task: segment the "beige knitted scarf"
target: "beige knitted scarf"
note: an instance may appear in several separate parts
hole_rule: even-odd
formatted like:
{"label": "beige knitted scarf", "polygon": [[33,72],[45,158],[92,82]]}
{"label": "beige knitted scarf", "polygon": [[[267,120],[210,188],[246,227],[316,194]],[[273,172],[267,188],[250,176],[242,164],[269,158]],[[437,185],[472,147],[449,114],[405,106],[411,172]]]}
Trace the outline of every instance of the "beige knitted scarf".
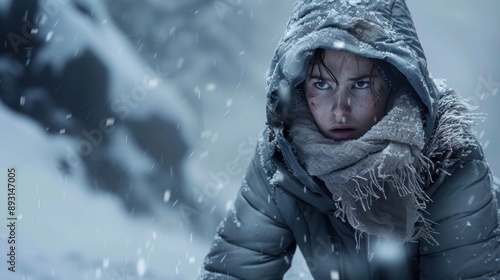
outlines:
{"label": "beige knitted scarf", "polygon": [[333,195],[332,199],[336,204],[338,209],[336,213],[343,221],[347,220],[356,230],[356,238],[359,247],[359,236],[363,232],[387,239],[397,243],[411,241],[422,237],[432,241],[430,222],[421,215],[429,199],[422,189],[424,182],[423,176],[431,167],[432,163],[422,152],[424,145],[424,130],[420,111],[415,100],[408,94],[403,94],[395,100],[393,108],[363,136],[358,139],[345,141],[337,141],[324,137],[317,127],[305,101],[293,108],[291,113],[295,116],[291,121],[289,129],[291,139],[299,160],[310,175],[316,176],[322,180]]}

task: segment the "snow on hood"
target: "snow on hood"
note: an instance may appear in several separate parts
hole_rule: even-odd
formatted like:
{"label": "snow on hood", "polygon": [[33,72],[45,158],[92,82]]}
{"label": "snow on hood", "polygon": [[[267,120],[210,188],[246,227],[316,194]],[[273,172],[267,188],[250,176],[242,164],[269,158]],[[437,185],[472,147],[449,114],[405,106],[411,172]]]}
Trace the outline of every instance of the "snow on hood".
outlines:
{"label": "snow on hood", "polygon": [[282,127],[284,116],[283,108],[292,100],[293,89],[306,79],[307,64],[315,49],[320,48],[339,50],[370,58],[380,59],[389,62],[405,75],[427,109],[426,124],[426,132],[427,140],[432,130],[437,112],[438,91],[429,74],[425,56],[405,1],[399,0],[304,0],[296,2],[285,32],[276,49],[267,77],[267,115],[269,126],[276,128]]}

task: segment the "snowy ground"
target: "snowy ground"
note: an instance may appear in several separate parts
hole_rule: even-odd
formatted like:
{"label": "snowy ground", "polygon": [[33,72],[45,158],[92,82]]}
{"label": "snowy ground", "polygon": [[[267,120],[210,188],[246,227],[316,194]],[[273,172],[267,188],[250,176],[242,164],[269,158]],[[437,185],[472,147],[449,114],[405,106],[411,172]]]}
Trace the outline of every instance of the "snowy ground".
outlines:
{"label": "snowy ground", "polygon": [[[0,103],[1,158],[0,163],[0,206],[0,279],[195,279],[210,245],[207,240],[199,238],[187,226],[178,213],[166,213],[162,220],[133,217],[126,213],[118,200],[111,196],[88,191],[83,171],[67,176],[60,176],[54,165],[55,160],[66,154],[65,147],[72,144],[72,140],[61,136],[49,136],[33,121],[15,114]],[[201,99],[203,106],[203,133],[194,142],[193,153],[185,167],[193,183],[203,186],[214,179],[207,174],[224,172],[229,162],[237,162],[241,168],[231,174],[223,192],[218,196],[221,207],[226,207],[238,189],[257,137],[264,126],[264,76],[275,46],[284,29],[291,6],[291,1],[258,0],[248,4],[253,14],[255,32],[251,36],[254,43],[246,49],[238,50],[246,63],[245,78],[236,90],[234,83],[211,85],[203,85]],[[446,78],[462,94],[480,106],[479,111],[489,113],[488,120],[478,126],[478,135],[485,148],[485,153],[495,173],[500,175],[500,148],[495,122],[500,116],[497,108],[500,104],[500,67],[495,59],[500,45],[498,34],[500,27],[495,11],[499,10],[499,2],[490,0],[481,2],[481,7],[466,1],[447,0],[438,3],[427,1],[408,1],[434,77]],[[16,168],[17,187],[16,230],[16,274],[9,272],[6,267],[8,244],[6,193],[7,171],[11,166]],[[300,257],[296,259],[286,279],[311,279]]]}

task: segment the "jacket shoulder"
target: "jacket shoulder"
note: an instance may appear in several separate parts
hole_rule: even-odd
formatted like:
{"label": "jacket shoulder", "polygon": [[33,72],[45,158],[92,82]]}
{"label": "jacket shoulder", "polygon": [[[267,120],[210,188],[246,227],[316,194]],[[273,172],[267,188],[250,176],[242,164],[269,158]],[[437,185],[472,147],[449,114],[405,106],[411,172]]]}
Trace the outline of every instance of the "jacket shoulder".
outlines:
{"label": "jacket shoulder", "polygon": [[[442,279],[451,277],[470,278],[498,273],[499,269],[498,262],[500,258],[500,234],[498,204],[494,193],[491,173],[488,165],[485,160],[480,144],[476,140],[476,144],[468,145],[468,154],[457,160],[453,165],[442,172],[439,180],[429,187],[426,191],[432,201],[427,206],[427,218],[434,223],[433,228],[438,234],[434,236],[439,245],[433,246],[422,240],[420,244],[421,260],[421,267],[427,268],[420,277],[438,277]],[[439,270],[439,274],[425,274]]]}
{"label": "jacket shoulder", "polygon": [[290,266],[290,261],[295,251],[295,241],[292,233],[284,220],[271,194],[273,190],[271,181],[274,168],[269,161],[269,157],[264,133],[258,143],[239,192],[233,205],[220,225],[209,253],[205,259],[204,266],[205,272],[202,279],[281,279]]}

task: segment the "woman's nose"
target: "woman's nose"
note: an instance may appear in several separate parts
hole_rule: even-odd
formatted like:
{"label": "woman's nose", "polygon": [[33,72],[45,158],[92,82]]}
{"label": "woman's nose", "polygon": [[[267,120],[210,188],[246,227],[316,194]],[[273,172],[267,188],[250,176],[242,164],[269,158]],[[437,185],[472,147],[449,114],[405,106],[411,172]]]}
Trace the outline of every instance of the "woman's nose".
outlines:
{"label": "woman's nose", "polygon": [[351,109],[351,98],[348,90],[347,90],[343,88],[339,88],[337,92],[332,96],[333,102],[331,109],[333,114],[337,117],[344,116],[348,115],[350,113]]}

